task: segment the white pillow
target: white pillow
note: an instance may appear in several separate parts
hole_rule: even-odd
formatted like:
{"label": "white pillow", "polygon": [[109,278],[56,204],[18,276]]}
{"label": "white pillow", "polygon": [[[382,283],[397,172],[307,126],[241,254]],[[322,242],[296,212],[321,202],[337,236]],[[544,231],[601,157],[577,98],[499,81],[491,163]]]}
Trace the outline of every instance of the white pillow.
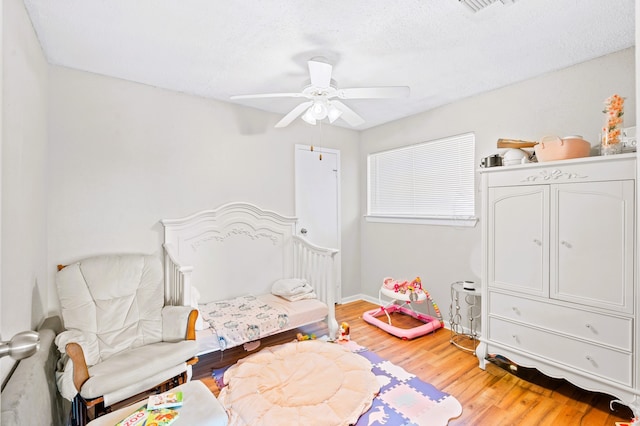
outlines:
{"label": "white pillow", "polygon": [[299,300],[308,299],[313,299],[317,298],[317,297],[316,293],[312,291],[313,292],[301,294],[289,296],[279,296],[289,301],[294,302]]}
{"label": "white pillow", "polygon": [[301,295],[313,292],[313,287],[308,283],[306,279],[299,279],[293,278],[291,279],[280,279],[275,281],[272,286],[272,294],[280,296],[292,296]]}

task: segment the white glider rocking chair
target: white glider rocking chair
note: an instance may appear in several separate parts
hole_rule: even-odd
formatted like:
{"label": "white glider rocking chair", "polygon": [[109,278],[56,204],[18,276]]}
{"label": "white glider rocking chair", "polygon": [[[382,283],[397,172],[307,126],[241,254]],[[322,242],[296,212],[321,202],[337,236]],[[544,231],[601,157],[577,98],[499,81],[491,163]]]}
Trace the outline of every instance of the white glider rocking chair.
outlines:
{"label": "white glider rocking chair", "polygon": [[197,310],[184,306],[165,306],[163,268],[160,259],[154,256],[137,254],[94,256],[66,266],[59,266],[56,280],[65,330],[56,337],[56,343],[62,355],[63,369],[55,374],[61,395],[72,402],[72,423],[83,426],[88,420],[109,412],[116,403],[133,401],[133,397],[144,398],[148,393],[161,392],[190,380],[191,365],[196,363],[197,344],[195,340],[195,325]]}

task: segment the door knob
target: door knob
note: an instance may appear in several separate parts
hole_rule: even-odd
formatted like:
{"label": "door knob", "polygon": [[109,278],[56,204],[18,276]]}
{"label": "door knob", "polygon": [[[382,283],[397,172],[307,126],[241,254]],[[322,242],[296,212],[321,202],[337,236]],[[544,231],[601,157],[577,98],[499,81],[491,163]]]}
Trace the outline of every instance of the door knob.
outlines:
{"label": "door knob", "polygon": [[307,230],[306,228],[302,228],[300,231],[300,232],[302,235],[306,235],[308,231]]}

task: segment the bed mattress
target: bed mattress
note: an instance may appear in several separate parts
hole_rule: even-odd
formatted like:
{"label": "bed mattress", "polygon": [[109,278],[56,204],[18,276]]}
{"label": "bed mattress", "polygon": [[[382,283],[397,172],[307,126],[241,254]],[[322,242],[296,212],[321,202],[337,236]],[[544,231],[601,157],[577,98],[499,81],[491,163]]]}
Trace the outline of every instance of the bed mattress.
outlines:
{"label": "bed mattress", "polygon": [[[259,335],[258,339],[281,332],[316,322],[322,321],[328,315],[328,309],[326,304],[317,299],[307,299],[290,302],[283,298],[269,293],[255,296],[261,303],[268,304],[278,311],[287,315],[288,321],[285,327],[275,329]],[[209,327],[202,330],[196,331],[196,338],[198,345],[198,355],[200,355],[221,350],[220,337],[213,328]],[[201,313],[206,313],[208,304],[200,304],[199,309]],[[228,346],[224,349],[229,348],[234,346]]]}

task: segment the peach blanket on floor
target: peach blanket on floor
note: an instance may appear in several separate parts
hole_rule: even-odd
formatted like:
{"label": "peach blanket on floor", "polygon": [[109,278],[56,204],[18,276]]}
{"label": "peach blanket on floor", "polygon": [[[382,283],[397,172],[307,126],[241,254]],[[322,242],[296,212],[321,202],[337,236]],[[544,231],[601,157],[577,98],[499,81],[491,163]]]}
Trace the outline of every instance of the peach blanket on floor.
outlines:
{"label": "peach blanket on floor", "polygon": [[314,340],[308,340],[266,348],[239,361],[224,373],[225,386],[221,391],[218,398],[229,414],[229,426],[258,425],[277,425],[286,424],[312,426],[348,425],[356,423],[361,414],[368,410],[380,386],[367,359],[337,344]]}

